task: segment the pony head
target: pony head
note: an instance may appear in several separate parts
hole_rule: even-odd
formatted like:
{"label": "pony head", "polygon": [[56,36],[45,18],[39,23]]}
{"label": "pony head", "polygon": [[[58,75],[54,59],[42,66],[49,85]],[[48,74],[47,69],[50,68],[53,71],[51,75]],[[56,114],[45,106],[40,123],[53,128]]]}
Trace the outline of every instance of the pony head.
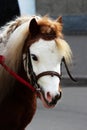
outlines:
{"label": "pony head", "polygon": [[[25,78],[27,77],[29,81],[33,86],[37,88],[38,85],[40,91],[38,93],[40,99],[45,107],[50,108],[54,107],[59,99],[61,98],[61,90],[60,86],[61,72],[61,65],[62,59],[65,59],[66,63],[68,63],[71,61],[71,57],[72,53],[70,48],[68,44],[64,39],[63,41],[62,28],[62,18],[60,17],[56,20],[51,19],[46,16],[44,17],[40,17],[37,16],[33,17],[22,17],[18,18],[14,21],[11,22],[5,27],[3,29],[2,35],[0,35],[0,38],[4,46],[1,52],[5,57],[6,59],[5,63],[14,71],[22,76],[26,75]],[[0,66],[0,102],[4,97],[14,86],[16,81]],[[20,71],[24,71],[24,75],[21,75]]]}
{"label": "pony head", "polygon": [[[44,17],[37,20],[36,18],[31,19],[29,26],[29,34],[26,40],[24,47],[23,55],[24,67],[25,70],[30,81],[31,80],[32,80],[31,74],[33,70],[34,78],[36,78],[36,81],[34,85],[36,85],[38,86],[40,90],[39,93],[39,97],[42,101],[43,105],[47,108],[51,108],[55,106],[57,102],[61,97],[61,89],[60,85],[61,75],[61,63],[63,58],[65,59],[68,64],[71,60],[71,50],[67,42],[62,39],[62,18],[60,17],[56,20],[52,20],[47,17]],[[32,68],[32,71],[31,69],[29,66],[33,67]],[[31,64],[28,63],[31,62]]]}

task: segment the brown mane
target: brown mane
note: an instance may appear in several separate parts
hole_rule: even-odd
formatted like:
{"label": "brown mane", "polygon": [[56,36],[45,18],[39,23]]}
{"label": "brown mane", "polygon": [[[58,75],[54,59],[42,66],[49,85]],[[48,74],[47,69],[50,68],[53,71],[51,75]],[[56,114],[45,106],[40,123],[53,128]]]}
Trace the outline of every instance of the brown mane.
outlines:
{"label": "brown mane", "polygon": [[43,17],[40,21],[39,19],[38,23],[41,27],[41,29],[40,30],[42,35],[47,35],[45,34],[53,36],[51,37],[53,38],[57,37],[55,38],[59,37],[62,38],[63,37],[62,30],[62,22],[60,22],[61,16],[59,20],[58,18],[58,22],[57,20],[48,19],[48,17],[44,16],[46,17]]}

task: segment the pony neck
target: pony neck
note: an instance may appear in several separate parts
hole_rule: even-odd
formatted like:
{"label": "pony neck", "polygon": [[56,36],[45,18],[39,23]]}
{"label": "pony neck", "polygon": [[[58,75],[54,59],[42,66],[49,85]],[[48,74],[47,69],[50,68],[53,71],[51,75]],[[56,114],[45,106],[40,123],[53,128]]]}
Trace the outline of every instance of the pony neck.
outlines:
{"label": "pony neck", "polygon": [[[25,86],[25,85],[20,82],[16,80],[14,85],[14,89],[17,90],[16,93],[18,90],[18,95],[21,94],[20,96],[22,96],[20,97],[25,99],[23,100],[27,100],[29,103],[31,99],[32,104],[34,102],[35,102],[37,96],[36,92],[34,92],[29,88]],[[25,81],[29,82],[29,79],[28,79],[25,71],[24,70],[23,64],[21,64],[21,66],[18,71],[18,75],[24,79]]]}

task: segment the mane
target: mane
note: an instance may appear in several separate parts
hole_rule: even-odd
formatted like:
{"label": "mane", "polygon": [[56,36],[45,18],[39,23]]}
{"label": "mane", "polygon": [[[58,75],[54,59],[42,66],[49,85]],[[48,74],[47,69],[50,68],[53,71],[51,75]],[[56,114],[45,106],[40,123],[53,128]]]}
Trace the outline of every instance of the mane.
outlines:
{"label": "mane", "polygon": [[[63,37],[61,32],[62,30],[62,26],[61,24],[54,21],[50,19],[46,16],[41,18],[42,17],[35,16],[31,16],[33,17],[20,17],[16,19],[15,20],[8,23],[7,25],[2,28],[1,27],[0,36],[0,47],[3,43],[3,47],[1,47],[0,51],[1,51],[0,54],[4,55],[6,59],[5,61],[6,65],[10,67],[11,69],[17,73],[21,63],[22,56],[22,52],[24,45],[24,44],[26,40],[29,35],[29,24],[32,18],[35,18],[40,26],[43,25],[41,29],[41,32],[44,33],[48,29],[48,33],[49,32],[49,28],[45,27],[45,26],[52,27],[56,33],[57,37],[55,41],[56,41],[58,48],[58,49],[60,52],[65,58],[68,64],[71,60],[71,54],[72,54],[69,46],[67,42],[66,42],[61,38]],[[0,103],[2,100],[6,95],[10,91],[11,91],[14,85],[15,79],[7,73],[1,65],[0,68]]]}
{"label": "mane", "polygon": [[29,22],[32,17],[22,16],[23,17],[19,17],[14,20],[9,22],[4,26],[1,27],[0,32],[0,43],[2,43],[6,44],[11,34],[12,34],[14,30],[22,24],[28,21]]}
{"label": "mane", "polygon": [[66,41],[62,39],[59,38],[55,40],[57,45],[58,49],[60,52],[63,58],[64,56],[65,59],[67,64],[71,64],[72,62],[72,52],[70,47]]}
{"label": "mane", "polygon": [[[2,28],[1,29],[0,40],[1,38],[0,42],[1,40],[0,46],[1,50],[0,54],[1,54],[5,56],[5,61],[6,65],[10,67],[13,71],[17,72],[18,68],[20,65],[21,56],[22,52],[22,49],[24,45],[24,43],[29,33],[29,23],[31,19],[31,17],[20,17],[18,18],[14,21],[12,21]],[[3,98],[8,94],[11,89],[15,81],[15,79],[11,77],[8,73],[8,71],[7,73],[1,65],[0,68],[0,102],[1,102]]]}

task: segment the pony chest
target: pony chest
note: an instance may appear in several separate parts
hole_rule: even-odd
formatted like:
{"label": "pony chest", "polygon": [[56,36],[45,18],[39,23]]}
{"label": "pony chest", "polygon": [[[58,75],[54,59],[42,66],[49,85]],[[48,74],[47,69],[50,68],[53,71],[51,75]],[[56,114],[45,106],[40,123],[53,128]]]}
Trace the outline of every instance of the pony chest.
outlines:
{"label": "pony chest", "polygon": [[17,126],[26,127],[27,124],[30,123],[35,113],[36,109],[36,95],[29,90],[24,86],[17,86],[13,89],[15,90],[7,96],[3,101],[0,106],[0,116],[2,120],[0,120],[0,124],[2,124],[4,128],[5,124],[6,124],[8,128],[9,128],[9,127],[12,123],[14,127],[15,125]]}

